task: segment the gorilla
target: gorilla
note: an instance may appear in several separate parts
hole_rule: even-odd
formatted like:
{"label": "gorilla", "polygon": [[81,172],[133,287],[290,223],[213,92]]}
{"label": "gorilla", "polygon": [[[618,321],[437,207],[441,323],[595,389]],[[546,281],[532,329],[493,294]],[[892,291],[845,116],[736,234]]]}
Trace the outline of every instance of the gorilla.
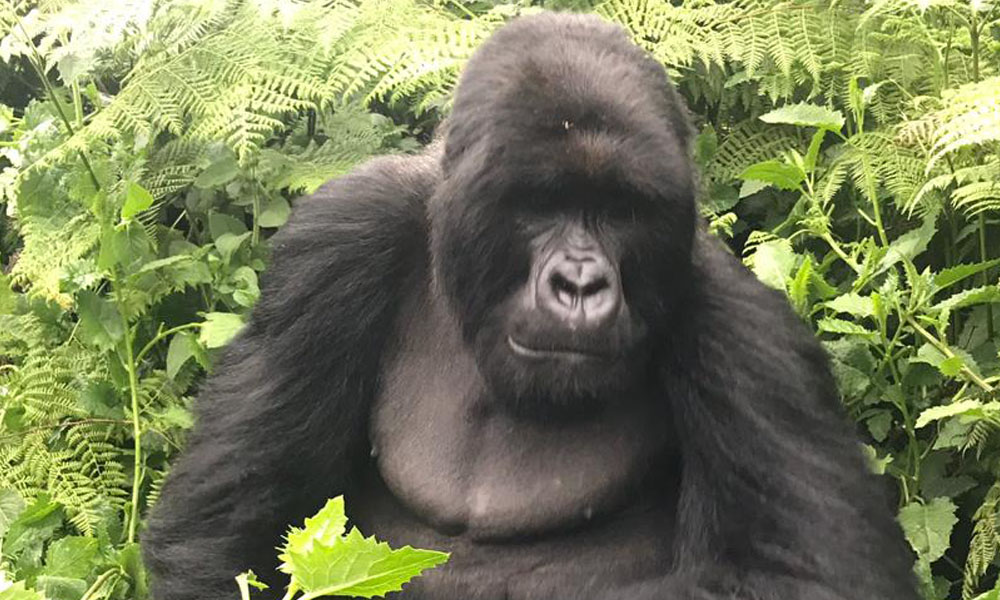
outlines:
{"label": "gorilla", "polygon": [[290,222],[273,238],[274,256],[258,306],[199,393],[197,422],[185,453],[172,470],[143,537],[156,600],[212,600],[235,597],[232,577],[247,568],[274,578],[277,546],[287,526],[316,511],[326,498],[345,493],[352,523],[387,542],[452,552],[451,562],[416,579],[393,597],[410,600],[660,599],[665,600],[915,600],[912,559],[878,480],[867,473],[857,440],[842,411],[824,352],[779,293],[764,286],[707,233],[697,214],[687,115],[662,66],[630,41],[623,30],[590,15],[543,14],[517,19],[492,36],[471,59],[460,80],[444,135],[421,155],[376,158],[297,204]]}

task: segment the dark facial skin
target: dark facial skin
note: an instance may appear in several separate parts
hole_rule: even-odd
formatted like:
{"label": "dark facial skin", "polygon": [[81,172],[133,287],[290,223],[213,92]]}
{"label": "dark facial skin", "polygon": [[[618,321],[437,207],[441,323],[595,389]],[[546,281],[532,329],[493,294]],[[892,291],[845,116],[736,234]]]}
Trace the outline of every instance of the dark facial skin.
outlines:
{"label": "dark facial skin", "polygon": [[523,219],[520,239],[527,239],[530,265],[525,277],[505,301],[499,303],[486,323],[496,324],[485,328],[475,336],[476,355],[482,370],[499,400],[515,413],[583,419],[636,382],[649,356],[644,344],[648,332],[644,319],[633,311],[622,282],[621,249],[627,241],[621,228],[608,220],[585,219],[582,214],[562,213],[543,218]]}

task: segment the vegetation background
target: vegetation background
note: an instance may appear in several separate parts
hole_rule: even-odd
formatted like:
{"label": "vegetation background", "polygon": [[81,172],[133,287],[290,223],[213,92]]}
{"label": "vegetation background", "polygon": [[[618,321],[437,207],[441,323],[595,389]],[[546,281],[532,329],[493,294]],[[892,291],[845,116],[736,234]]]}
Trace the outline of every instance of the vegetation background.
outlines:
{"label": "vegetation background", "polygon": [[416,151],[445,115],[462,62],[493,29],[514,16],[545,8],[592,11],[621,24],[668,69],[687,100],[698,125],[695,158],[702,172],[701,208],[711,227],[769,285],[782,290],[829,350],[844,400],[876,469],[893,489],[926,599],[1000,599],[996,582],[1000,541],[1000,356],[1000,5],[994,0],[526,0],[501,5],[488,0],[114,0],[0,0],[0,551],[0,600],[142,599],[147,593],[136,537],[192,422],[190,409],[195,385],[258,296],[258,276],[268,263],[268,236],[285,221],[294,200],[373,154]]}

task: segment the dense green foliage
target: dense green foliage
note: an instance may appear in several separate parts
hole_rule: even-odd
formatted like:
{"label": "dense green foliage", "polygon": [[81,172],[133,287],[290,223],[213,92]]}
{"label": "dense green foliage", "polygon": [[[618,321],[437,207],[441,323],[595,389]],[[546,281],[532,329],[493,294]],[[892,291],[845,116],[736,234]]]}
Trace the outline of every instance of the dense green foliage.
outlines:
{"label": "dense green foliage", "polygon": [[1000,547],[1000,362],[997,332],[1000,321],[1000,4],[985,0],[732,0],[608,0],[502,4],[395,0],[133,0],[110,2],[0,0],[0,571],[0,600],[142,598],[147,591],[136,544],[138,530],[191,423],[191,390],[258,296],[257,278],[268,262],[267,237],[287,218],[291,200],[376,153],[414,151],[446,113],[460,64],[494,28],[512,16],[542,7],[593,11],[622,24],[669,69],[688,101],[699,128],[694,157],[702,170],[702,209],[710,224],[768,285],[781,289],[829,349],[847,409],[866,441],[872,465],[894,489],[927,599],[994,598]]}

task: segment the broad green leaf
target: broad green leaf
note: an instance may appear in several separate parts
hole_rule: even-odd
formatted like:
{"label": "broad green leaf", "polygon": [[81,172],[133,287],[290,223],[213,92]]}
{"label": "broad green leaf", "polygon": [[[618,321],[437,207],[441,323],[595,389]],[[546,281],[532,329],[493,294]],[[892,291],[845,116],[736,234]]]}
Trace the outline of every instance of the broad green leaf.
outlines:
{"label": "broad green leaf", "polygon": [[787,190],[797,190],[804,179],[805,175],[798,167],[779,160],[768,160],[747,167],[738,177],[744,180],[754,180],[772,184],[780,189]]}
{"label": "broad green leaf", "polygon": [[770,287],[781,290],[786,289],[786,282],[795,264],[796,258],[790,243],[786,240],[780,239],[766,242],[758,246],[752,257],[752,269],[760,281]]}
{"label": "broad green leaf", "polygon": [[973,275],[994,267],[1000,264],[1000,258],[977,263],[955,265],[957,266],[944,269],[934,276],[934,283],[940,289],[946,288]]}
{"label": "broad green leaf", "polygon": [[238,269],[228,278],[235,288],[233,292],[233,299],[243,307],[252,307],[256,302],[259,296],[259,290],[257,274],[254,270],[247,266],[243,266]]}
{"label": "broad green leaf", "polygon": [[280,569],[291,576],[290,588],[303,592],[299,600],[309,600],[323,596],[344,596],[370,598],[401,590],[403,585],[426,570],[446,562],[450,555],[442,552],[415,549],[409,546],[395,550],[371,537],[366,538],[354,527],[344,536],[347,522],[343,497],[329,500],[317,515],[306,520],[304,529],[292,528],[287,537],[287,542],[280,557],[283,562]]}
{"label": "broad green leaf", "polygon": [[63,518],[61,507],[58,503],[50,501],[47,495],[42,494],[32,503],[25,508],[9,526],[7,534],[4,539],[4,552],[12,554],[28,548],[35,548],[40,552],[41,547],[62,524]]}
{"label": "broad green leaf", "polygon": [[203,189],[221,186],[232,180],[239,172],[239,167],[234,156],[226,154],[211,164],[197,176],[193,183],[195,187]]}
{"label": "broad green leaf", "polygon": [[213,211],[209,213],[209,230],[213,241],[218,241],[220,237],[227,233],[238,236],[247,232],[247,228],[243,221],[227,214]]}
{"label": "broad green leaf", "polygon": [[752,179],[747,179],[742,182],[739,192],[739,198],[741,199],[752,195],[770,186],[769,182]]}
{"label": "broad green leaf", "polygon": [[950,545],[950,536],[957,519],[955,515],[956,505],[948,498],[936,498],[926,504],[912,503],[902,508],[899,514],[899,521],[911,546],[917,554],[919,559],[929,564],[934,562],[943,556]]}
{"label": "broad green leaf", "polygon": [[77,311],[79,318],[79,335],[84,342],[105,351],[112,349],[122,340],[125,334],[125,327],[121,316],[112,302],[101,298],[92,292],[87,291],[79,293]]}
{"label": "broad green leaf", "polygon": [[170,378],[175,378],[183,365],[191,358],[195,358],[204,367],[207,361],[204,351],[194,335],[185,331],[176,334],[171,338],[166,359],[166,372]]}
{"label": "broad green leaf", "polygon": [[915,423],[915,428],[919,429],[933,422],[963,414],[982,407],[982,403],[977,400],[966,399],[952,404],[932,407],[921,412]]}
{"label": "broad green leaf", "polygon": [[212,312],[205,315],[205,321],[201,328],[198,340],[207,348],[217,348],[226,345],[240,330],[244,324],[240,315],[233,313]]}
{"label": "broad green leaf", "polygon": [[[41,592],[47,600],[78,600],[82,599],[88,588],[86,580],[79,578],[67,577],[55,575],[49,575],[45,574],[37,577],[34,585],[35,589]],[[47,567],[44,572],[48,573]]]}
{"label": "broad green leaf", "polygon": [[[23,581],[19,581],[0,591],[0,600],[46,600],[41,593],[31,590],[27,590]],[[4,584],[1,580],[0,584]],[[0,571],[1,576],[3,571]]]}
{"label": "broad green leaf", "polygon": [[45,571],[47,575],[76,579],[83,579],[89,574],[93,567],[93,561],[97,555],[99,549],[97,539],[78,536],[68,536],[55,541],[49,547],[46,554],[46,567]]}
{"label": "broad green leaf", "polygon": [[814,127],[834,131],[840,131],[843,127],[845,120],[843,114],[839,111],[805,103],[800,103],[785,106],[771,111],[761,116],[760,120],[772,124],[785,124],[806,127]]}
{"label": "broad green leaf", "polygon": [[215,245],[224,262],[229,263],[233,256],[251,236],[251,232],[246,232],[239,235],[227,232],[219,236],[215,241]]}
{"label": "broad green leaf", "polygon": [[25,509],[25,503],[21,496],[13,489],[0,489],[0,548],[2,548],[3,539],[7,532],[10,526]]}
{"label": "broad green leaf", "polygon": [[892,417],[890,413],[885,410],[874,415],[865,422],[871,435],[876,442],[884,442],[892,424]]}
{"label": "broad green leaf", "polygon": [[270,200],[259,215],[258,224],[262,227],[272,228],[279,227],[286,222],[291,212],[291,208],[288,202],[285,198],[279,196]]}
{"label": "broad green leaf", "polygon": [[154,204],[154,199],[151,193],[139,184],[134,182],[129,182],[126,186],[126,194],[125,201],[121,210],[121,216],[122,220],[129,220],[137,214],[150,208]]}
{"label": "broad green leaf", "polygon": [[850,292],[825,303],[826,306],[837,312],[849,314],[856,317],[870,317],[874,315],[874,304],[871,297],[862,296],[854,292]]}

